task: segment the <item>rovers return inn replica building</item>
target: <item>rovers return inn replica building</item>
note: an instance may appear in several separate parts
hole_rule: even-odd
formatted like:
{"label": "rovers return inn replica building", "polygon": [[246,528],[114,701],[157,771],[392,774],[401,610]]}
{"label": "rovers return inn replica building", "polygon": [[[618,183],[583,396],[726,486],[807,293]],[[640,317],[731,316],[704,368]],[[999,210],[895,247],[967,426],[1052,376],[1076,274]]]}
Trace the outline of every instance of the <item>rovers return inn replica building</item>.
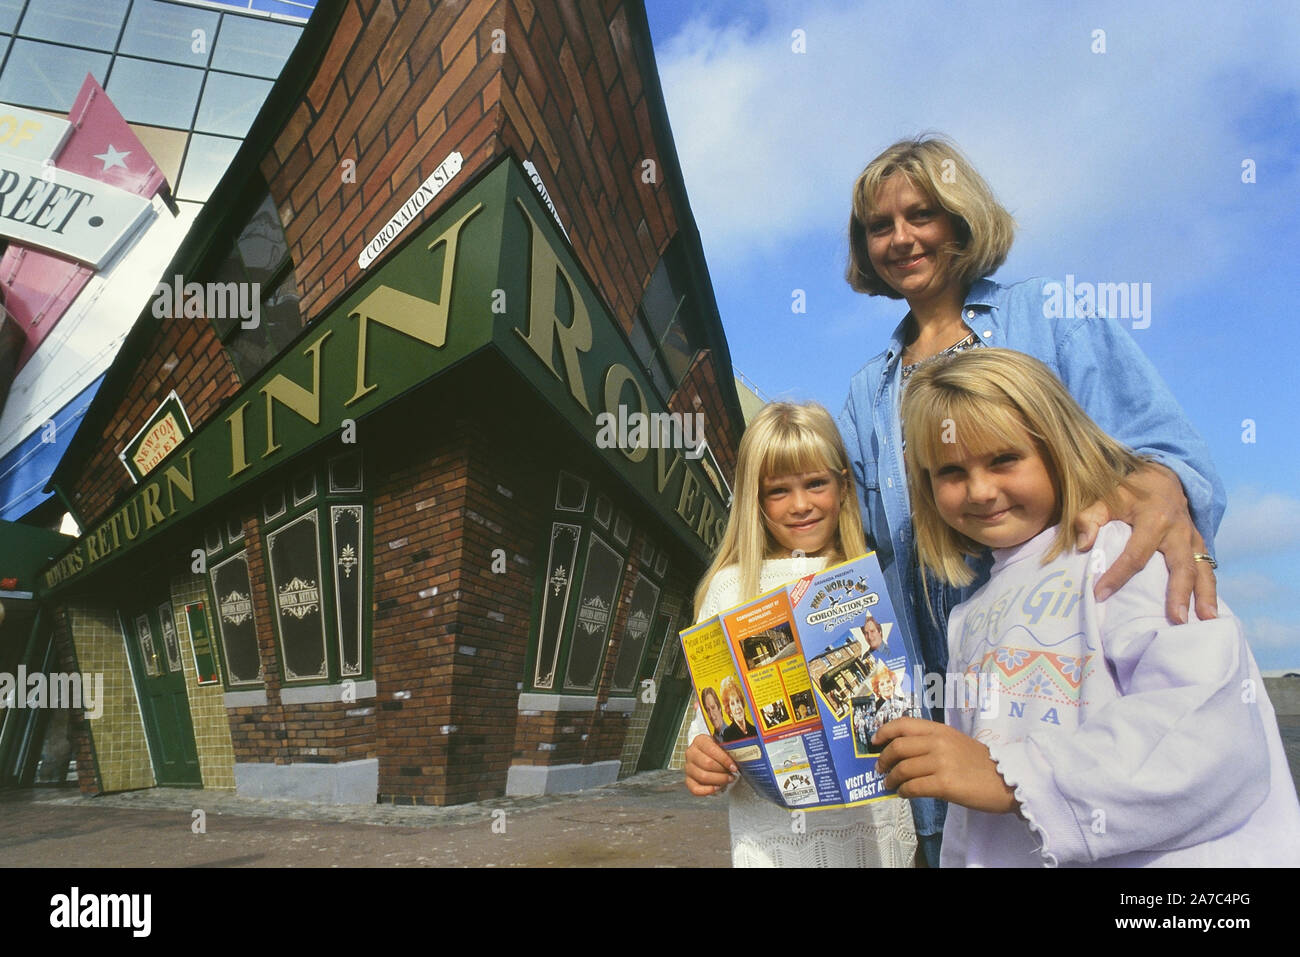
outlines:
{"label": "rovers return inn replica building", "polygon": [[[230,166],[132,328],[50,482],[83,531],[75,540],[24,526],[10,554],[19,567],[8,587],[32,591],[31,643],[50,642],[46,672],[103,674],[102,701],[73,713],[71,732],[81,789],[97,793],[172,784],[329,801],[445,803],[586,787],[667,763],[690,690],[675,632],[690,622],[692,590],[724,528],[742,419],[727,348],[670,134],[643,7],[634,0],[321,1]],[[20,747],[8,743],[3,758],[21,773]]]}

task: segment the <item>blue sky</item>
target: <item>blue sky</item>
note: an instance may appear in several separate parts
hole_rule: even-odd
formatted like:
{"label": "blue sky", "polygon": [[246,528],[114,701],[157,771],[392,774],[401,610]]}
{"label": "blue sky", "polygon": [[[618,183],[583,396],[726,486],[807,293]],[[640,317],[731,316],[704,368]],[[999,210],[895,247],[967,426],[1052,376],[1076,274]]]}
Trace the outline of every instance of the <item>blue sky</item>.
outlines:
{"label": "blue sky", "polygon": [[[876,352],[907,309],[898,301],[855,295],[843,281],[849,190],[858,171],[887,144],[926,130],[944,131],[958,143],[1020,224],[1016,244],[996,278],[1005,283],[1033,276],[1151,284],[1151,326],[1131,332],[1210,445],[1230,500],[1218,538],[1221,594],[1242,619],[1262,669],[1300,668],[1300,432],[1294,370],[1300,363],[1300,306],[1294,293],[1300,250],[1300,7],[1290,1],[1239,6],[1214,3],[1089,3],[1067,11],[1041,3],[967,4],[915,2],[899,6],[818,0],[796,4],[771,0],[646,1],[668,112],[735,365],[772,398],[816,399],[838,413],[851,375]],[[806,293],[807,313],[790,310],[795,289]],[[1254,161],[1255,183],[1242,182],[1245,160]],[[793,52],[795,30],[802,30],[806,52]],[[1246,419],[1254,422],[1254,442],[1244,441]]]}

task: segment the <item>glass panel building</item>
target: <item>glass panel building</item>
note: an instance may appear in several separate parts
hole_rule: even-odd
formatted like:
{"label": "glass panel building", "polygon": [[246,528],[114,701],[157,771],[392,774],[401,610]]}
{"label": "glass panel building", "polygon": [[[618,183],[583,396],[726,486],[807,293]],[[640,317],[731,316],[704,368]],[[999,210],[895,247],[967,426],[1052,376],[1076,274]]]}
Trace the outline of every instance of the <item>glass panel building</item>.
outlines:
{"label": "glass panel building", "polygon": [[59,113],[68,112],[87,72],[100,83],[128,122],[149,128],[136,131],[161,166],[179,200],[205,202],[233,156],[298,39],[317,0],[240,0],[224,3],[177,0],[0,0],[0,103]]}

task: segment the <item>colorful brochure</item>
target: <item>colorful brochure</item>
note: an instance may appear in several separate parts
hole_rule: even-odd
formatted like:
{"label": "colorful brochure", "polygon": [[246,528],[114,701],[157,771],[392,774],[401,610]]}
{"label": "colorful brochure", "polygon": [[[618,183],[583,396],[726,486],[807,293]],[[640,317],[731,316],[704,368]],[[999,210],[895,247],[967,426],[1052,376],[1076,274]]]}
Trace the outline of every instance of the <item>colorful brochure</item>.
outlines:
{"label": "colorful brochure", "polygon": [[854,806],[895,796],[875,769],[879,749],[869,741],[882,724],[901,716],[923,717],[921,689],[912,687],[916,662],[893,609],[874,552],[793,581],[680,633],[699,706],[711,734],[730,754],[756,791],[783,806],[804,809]]}

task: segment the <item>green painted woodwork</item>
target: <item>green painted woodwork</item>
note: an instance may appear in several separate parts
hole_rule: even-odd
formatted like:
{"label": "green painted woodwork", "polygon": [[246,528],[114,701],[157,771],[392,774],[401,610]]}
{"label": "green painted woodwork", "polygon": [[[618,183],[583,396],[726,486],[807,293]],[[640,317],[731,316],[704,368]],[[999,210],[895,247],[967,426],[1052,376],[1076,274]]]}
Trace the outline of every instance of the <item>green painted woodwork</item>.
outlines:
{"label": "green painted woodwork", "polygon": [[[497,349],[562,417],[580,441],[597,446],[598,415],[624,404],[632,411],[664,412],[625,337],[580,269],[565,241],[514,158],[506,156],[436,217],[389,252],[337,306],[305,330],[296,342],[144,478],[136,491],[40,575],[41,595],[57,593],[197,514],[317,443],[342,441],[351,429],[365,443],[365,417],[483,348]],[[720,540],[726,507],[698,461],[681,449],[599,449],[600,454],[690,551],[703,560]],[[429,423],[436,423],[439,410],[431,409]]]}

